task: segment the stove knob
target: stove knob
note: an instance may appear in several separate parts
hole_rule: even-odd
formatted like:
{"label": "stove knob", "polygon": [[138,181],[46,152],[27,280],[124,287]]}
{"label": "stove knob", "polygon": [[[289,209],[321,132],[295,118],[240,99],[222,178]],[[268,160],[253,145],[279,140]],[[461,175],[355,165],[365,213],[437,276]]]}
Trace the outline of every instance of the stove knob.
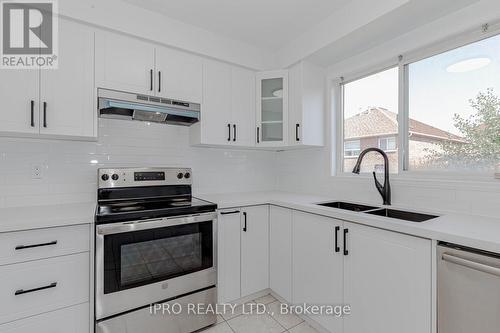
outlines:
{"label": "stove knob", "polygon": [[189,179],[191,176],[189,172],[187,172],[184,174],[184,178]]}
{"label": "stove knob", "polygon": [[111,179],[115,181],[119,179],[119,178],[118,174],[114,174],[110,177],[113,178]]}
{"label": "stove knob", "polygon": [[184,177],[183,173],[178,173],[177,176],[178,179],[182,179]]}
{"label": "stove knob", "polygon": [[107,174],[103,174],[101,177],[101,178],[103,181],[107,181],[109,179],[109,175]]}

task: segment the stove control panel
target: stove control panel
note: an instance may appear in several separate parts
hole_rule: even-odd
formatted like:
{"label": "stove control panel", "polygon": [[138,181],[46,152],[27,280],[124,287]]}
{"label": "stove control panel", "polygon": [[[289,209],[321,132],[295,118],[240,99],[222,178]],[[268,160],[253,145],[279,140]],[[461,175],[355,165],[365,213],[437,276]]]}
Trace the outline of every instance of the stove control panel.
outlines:
{"label": "stove control panel", "polygon": [[177,185],[192,185],[191,174],[192,174],[191,169],[187,168],[119,168],[117,169],[98,169],[98,180],[99,188],[131,187],[138,186],[154,186]]}

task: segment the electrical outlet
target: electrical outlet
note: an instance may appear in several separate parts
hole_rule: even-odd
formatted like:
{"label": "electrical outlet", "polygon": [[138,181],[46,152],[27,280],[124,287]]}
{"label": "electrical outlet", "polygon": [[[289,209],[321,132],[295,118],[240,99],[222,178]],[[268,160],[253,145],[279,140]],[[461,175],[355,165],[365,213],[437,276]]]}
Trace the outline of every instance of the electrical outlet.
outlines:
{"label": "electrical outlet", "polygon": [[42,179],[43,177],[42,170],[42,166],[38,164],[34,164],[31,169],[32,171],[32,179]]}

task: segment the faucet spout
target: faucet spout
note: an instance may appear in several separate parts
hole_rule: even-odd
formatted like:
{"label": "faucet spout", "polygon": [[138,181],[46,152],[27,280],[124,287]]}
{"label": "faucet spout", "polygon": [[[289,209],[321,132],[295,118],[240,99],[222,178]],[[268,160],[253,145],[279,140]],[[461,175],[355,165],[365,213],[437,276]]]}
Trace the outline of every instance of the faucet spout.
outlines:
{"label": "faucet spout", "polygon": [[391,192],[389,178],[389,161],[386,153],[382,150],[378,148],[372,147],[366,149],[361,152],[352,171],[353,173],[358,174],[360,173],[361,164],[364,157],[367,153],[373,151],[378,153],[382,155],[384,159],[384,184],[382,185],[378,180],[374,171],[373,175],[375,186],[382,197],[384,205],[391,205]]}

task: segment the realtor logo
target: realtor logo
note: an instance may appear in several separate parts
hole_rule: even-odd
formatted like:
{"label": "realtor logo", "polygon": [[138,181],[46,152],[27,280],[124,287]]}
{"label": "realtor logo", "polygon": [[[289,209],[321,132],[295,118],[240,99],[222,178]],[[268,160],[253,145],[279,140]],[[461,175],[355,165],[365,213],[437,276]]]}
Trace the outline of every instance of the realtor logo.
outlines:
{"label": "realtor logo", "polygon": [[53,0],[19,0],[15,1],[5,0],[1,0],[1,16],[2,22],[1,27],[2,31],[1,35],[2,39],[1,52],[1,68],[22,69],[46,69],[57,68],[57,23],[56,2]]}

